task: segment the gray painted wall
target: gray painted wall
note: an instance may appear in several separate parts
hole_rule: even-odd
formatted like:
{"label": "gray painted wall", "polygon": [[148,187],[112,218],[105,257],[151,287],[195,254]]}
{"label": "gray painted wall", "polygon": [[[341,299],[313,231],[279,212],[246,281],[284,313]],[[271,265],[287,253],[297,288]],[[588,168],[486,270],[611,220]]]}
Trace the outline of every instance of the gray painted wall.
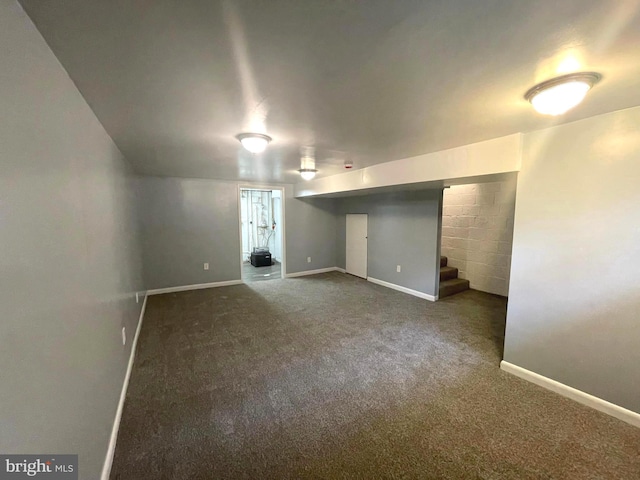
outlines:
{"label": "gray painted wall", "polygon": [[[409,192],[346,198],[338,200],[337,206],[338,220],[337,265],[345,269],[346,213],[368,213],[368,276],[431,295],[437,295],[439,268],[439,249],[442,194],[441,189],[416,192]],[[401,273],[396,272],[396,265],[401,265],[402,269]]]}
{"label": "gray painted wall", "polygon": [[[287,273],[292,273],[333,267],[337,265],[336,237],[337,219],[335,211],[335,201],[331,199],[297,199],[292,197],[292,189],[288,187],[286,193],[285,203],[286,227],[286,235]],[[311,263],[307,262],[307,257],[311,257]]]}
{"label": "gray painted wall", "polygon": [[0,451],[4,453],[60,453],[79,454],[81,478],[95,480],[101,474],[132,343],[122,346],[121,327],[126,327],[129,340],[133,338],[142,303],[136,305],[134,291],[143,288],[135,217],[132,176],[120,153],[17,2],[0,2],[0,179]]}
{"label": "gray painted wall", "polygon": [[640,412],[640,212],[640,106],[528,134],[525,139],[521,172],[518,176],[511,275],[504,359],[514,364],[634,411]]}
{"label": "gray painted wall", "polygon": [[[160,177],[140,177],[138,184],[138,204],[142,233],[145,284],[148,289],[155,289],[241,279],[240,258],[241,252],[238,211],[238,182]],[[292,186],[286,185],[285,192],[286,268],[288,273],[331,267],[336,266],[336,219],[332,200],[299,200],[292,197]],[[202,267],[206,261],[211,265],[207,272]],[[307,257],[311,257],[311,263],[307,263]],[[241,186],[252,186],[245,182]]]}
{"label": "gray painted wall", "polygon": [[[234,280],[240,279],[240,240],[238,226],[238,188],[236,183],[209,180],[153,177],[141,177],[138,181],[138,195],[139,217],[141,222],[145,284],[148,289],[153,289]],[[209,271],[202,268],[205,261],[211,265]]]}

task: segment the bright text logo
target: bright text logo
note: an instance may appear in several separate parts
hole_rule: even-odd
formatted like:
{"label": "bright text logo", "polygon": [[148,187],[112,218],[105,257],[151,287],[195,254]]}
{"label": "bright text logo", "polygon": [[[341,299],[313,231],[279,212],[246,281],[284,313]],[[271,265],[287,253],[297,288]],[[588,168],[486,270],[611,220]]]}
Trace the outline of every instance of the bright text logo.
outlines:
{"label": "bright text logo", "polygon": [[0,455],[0,480],[36,479],[49,480],[78,480],[78,455]]}

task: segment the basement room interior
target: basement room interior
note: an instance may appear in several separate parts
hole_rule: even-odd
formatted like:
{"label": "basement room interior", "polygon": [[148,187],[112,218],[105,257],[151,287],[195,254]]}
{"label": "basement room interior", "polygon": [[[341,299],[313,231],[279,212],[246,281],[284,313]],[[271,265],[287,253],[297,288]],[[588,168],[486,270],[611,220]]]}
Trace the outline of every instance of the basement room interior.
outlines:
{"label": "basement room interior", "polygon": [[141,2],[3,0],[0,4],[0,345],[0,478],[54,477],[79,480],[396,478],[516,480],[640,478],[640,188],[640,0],[510,2],[506,0],[415,1],[199,0]]}

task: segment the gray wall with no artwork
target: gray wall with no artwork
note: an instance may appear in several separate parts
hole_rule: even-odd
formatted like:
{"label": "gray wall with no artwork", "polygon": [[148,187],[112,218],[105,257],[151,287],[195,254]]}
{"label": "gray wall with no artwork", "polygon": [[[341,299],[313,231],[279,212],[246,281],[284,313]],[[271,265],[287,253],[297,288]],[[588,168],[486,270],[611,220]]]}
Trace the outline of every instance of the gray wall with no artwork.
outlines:
{"label": "gray wall with no artwork", "polygon": [[[337,221],[335,211],[335,201],[331,199],[299,199],[293,198],[293,189],[288,185],[285,196],[287,273],[292,273],[333,267],[337,265],[336,235]],[[307,262],[308,257],[311,257],[311,263]]]}
{"label": "gray wall with no artwork", "polygon": [[[138,202],[142,233],[143,259],[145,284],[148,289],[153,289],[234,280],[240,279],[240,240],[238,226],[238,188],[236,183],[196,179],[152,177],[141,177],[138,181]],[[209,271],[202,268],[205,261],[211,265]]]}
{"label": "gray wall with no artwork", "polygon": [[[338,224],[337,265],[345,269],[346,233],[346,213],[368,213],[368,276],[430,295],[437,295],[439,270],[439,249],[442,190],[429,190],[427,191],[394,193],[343,198],[337,201]],[[397,265],[401,265],[401,273],[396,272]]]}
{"label": "gray wall with no artwork", "polygon": [[[132,177],[126,162],[33,25],[16,2],[0,2],[0,206],[0,451],[7,454],[48,453],[79,454],[80,477],[93,480],[99,478],[106,454],[136,326],[142,303],[136,304],[134,291],[143,289],[135,214]],[[121,327],[126,327],[129,341],[124,347],[121,340]]]}
{"label": "gray wall with no artwork", "polygon": [[504,357],[506,361],[636,412],[640,412],[640,230],[640,106],[527,134],[525,138],[521,170],[518,177],[510,287]]}
{"label": "gray wall with no artwork", "polygon": [[[138,207],[142,233],[143,257],[145,284],[148,289],[156,289],[225,281],[239,280],[241,276],[240,266],[241,254],[238,201],[238,182],[162,177],[140,177],[138,181]],[[293,198],[291,185],[285,185],[286,267],[288,273],[336,266],[336,218],[331,200],[319,200],[305,201]],[[205,261],[211,265],[209,270],[202,269]],[[308,263],[308,256],[313,260]]]}

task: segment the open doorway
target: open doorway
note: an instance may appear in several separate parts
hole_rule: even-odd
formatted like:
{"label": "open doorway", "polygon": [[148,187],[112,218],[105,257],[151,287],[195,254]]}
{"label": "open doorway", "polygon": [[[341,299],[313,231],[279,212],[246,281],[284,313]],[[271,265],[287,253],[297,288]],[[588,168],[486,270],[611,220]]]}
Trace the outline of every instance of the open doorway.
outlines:
{"label": "open doorway", "polygon": [[[488,177],[482,182],[452,186],[444,190],[441,238],[441,266],[440,297],[444,297],[468,288],[507,297],[508,293],[515,204],[515,196],[517,179],[516,174],[503,174]],[[464,279],[468,284],[446,290],[447,285],[455,285],[455,282],[447,282],[449,278]]]}
{"label": "open doorway", "polygon": [[282,188],[261,188],[241,187],[239,193],[240,217],[241,252],[241,273],[243,282],[249,282],[279,279],[283,278],[284,250],[284,224],[283,201],[284,193]]}
{"label": "open doorway", "polygon": [[503,353],[506,308],[509,291],[509,280],[514,220],[517,174],[490,175],[478,183],[455,185],[445,189],[443,195],[440,277],[439,288],[439,298],[448,297],[472,289],[471,298],[475,295],[476,301],[495,302],[505,314],[492,317],[490,327],[500,357]]}

